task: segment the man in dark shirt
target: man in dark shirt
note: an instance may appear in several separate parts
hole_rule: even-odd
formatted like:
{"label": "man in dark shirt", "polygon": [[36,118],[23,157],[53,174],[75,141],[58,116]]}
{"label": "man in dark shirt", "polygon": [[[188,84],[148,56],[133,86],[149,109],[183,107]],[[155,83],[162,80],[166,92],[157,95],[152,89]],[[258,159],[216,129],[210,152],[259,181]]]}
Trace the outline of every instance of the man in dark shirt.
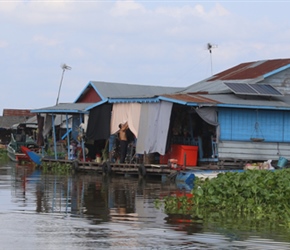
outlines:
{"label": "man in dark shirt", "polygon": [[119,132],[120,146],[120,163],[124,163],[125,162],[126,154],[127,154],[128,142],[126,132],[128,128],[128,123],[126,122],[123,124],[119,124],[119,128],[120,128]]}

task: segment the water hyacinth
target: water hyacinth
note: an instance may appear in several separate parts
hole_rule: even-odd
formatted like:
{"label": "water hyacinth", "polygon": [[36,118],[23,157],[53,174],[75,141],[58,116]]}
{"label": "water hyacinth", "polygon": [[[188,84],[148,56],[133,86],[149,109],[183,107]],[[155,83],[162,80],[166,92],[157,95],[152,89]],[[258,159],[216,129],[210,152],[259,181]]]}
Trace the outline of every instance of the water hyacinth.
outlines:
{"label": "water hyacinth", "polygon": [[285,169],[281,170],[270,171],[266,170],[248,170],[242,173],[236,172],[228,172],[219,174],[216,178],[202,180],[196,177],[194,181],[194,187],[192,191],[192,197],[166,197],[164,200],[164,207],[166,212],[170,214],[191,214],[192,218],[215,221],[240,220],[241,224],[246,225],[246,221],[252,224],[255,223],[284,226],[290,228],[290,169]]}

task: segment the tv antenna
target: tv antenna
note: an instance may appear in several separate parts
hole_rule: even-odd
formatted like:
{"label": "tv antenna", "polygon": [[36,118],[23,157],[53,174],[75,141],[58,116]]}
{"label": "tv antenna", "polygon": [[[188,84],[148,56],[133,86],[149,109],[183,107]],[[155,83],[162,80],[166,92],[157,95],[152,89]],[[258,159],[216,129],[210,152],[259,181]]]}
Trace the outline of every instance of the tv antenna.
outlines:
{"label": "tv antenna", "polygon": [[60,83],[58,93],[57,99],[56,101],[56,105],[58,105],[60,93],[63,80],[64,74],[66,70],[71,70],[71,67],[65,64],[61,64],[62,72]]}
{"label": "tv antenna", "polygon": [[218,46],[214,44],[211,43],[207,43],[207,50],[209,51],[210,55],[211,70],[211,75],[213,75],[212,59],[212,49],[219,47]]}

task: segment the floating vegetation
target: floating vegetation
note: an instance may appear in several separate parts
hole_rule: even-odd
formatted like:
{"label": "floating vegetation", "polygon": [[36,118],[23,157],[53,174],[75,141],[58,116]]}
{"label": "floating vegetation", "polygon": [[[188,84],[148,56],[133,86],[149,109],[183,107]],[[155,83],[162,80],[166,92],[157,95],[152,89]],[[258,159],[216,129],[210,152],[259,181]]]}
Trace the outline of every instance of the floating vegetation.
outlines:
{"label": "floating vegetation", "polygon": [[[254,228],[262,225],[269,228],[282,227],[290,229],[290,169],[284,169],[275,171],[263,170],[248,170],[242,173],[234,172],[221,173],[215,178],[202,180],[196,177],[194,181],[194,189],[191,191],[192,197],[183,196],[179,197],[169,196],[164,199],[164,209],[167,214],[177,214],[190,215],[195,220],[201,220],[204,222],[213,223],[218,222],[224,225],[228,223],[233,227],[242,228],[249,227]],[[162,202],[156,201],[156,207],[160,207]]]}
{"label": "floating vegetation", "polygon": [[44,174],[50,174],[63,175],[67,175],[72,173],[72,165],[68,163],[54,162],[43,162],[41,166],[42,170]]}
{"label": "floating vegetation", "polygon": [[9,160],[9,158],[7,154],[7,149],[5,148],[0,148],[0,161],[4,161]]}

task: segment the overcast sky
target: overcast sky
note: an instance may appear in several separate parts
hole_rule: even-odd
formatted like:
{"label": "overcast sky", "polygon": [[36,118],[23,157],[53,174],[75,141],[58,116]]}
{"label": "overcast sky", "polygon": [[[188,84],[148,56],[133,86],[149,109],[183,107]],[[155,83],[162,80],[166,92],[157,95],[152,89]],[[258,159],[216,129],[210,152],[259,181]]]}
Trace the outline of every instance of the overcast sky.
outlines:
{"label": "overcast sky", "polygon": [[[167,86],[188,86],[219,72],[245,62],[269,59],[290,58],[290,1],[181,1],[152,0],[134,1],[99,1],[95,0],[61,1],[26,0],[26,1],[0,0],[0,54],[1,70],[0,115],[4,109],[36,109],[55,105],[62,75],[61,63],[65,63],[73,68],[64,74],[60,95],[59,102],[74,102],[89,81],[98,81]],[[207,49],[207,42],[215,46],[211,55]]]}

